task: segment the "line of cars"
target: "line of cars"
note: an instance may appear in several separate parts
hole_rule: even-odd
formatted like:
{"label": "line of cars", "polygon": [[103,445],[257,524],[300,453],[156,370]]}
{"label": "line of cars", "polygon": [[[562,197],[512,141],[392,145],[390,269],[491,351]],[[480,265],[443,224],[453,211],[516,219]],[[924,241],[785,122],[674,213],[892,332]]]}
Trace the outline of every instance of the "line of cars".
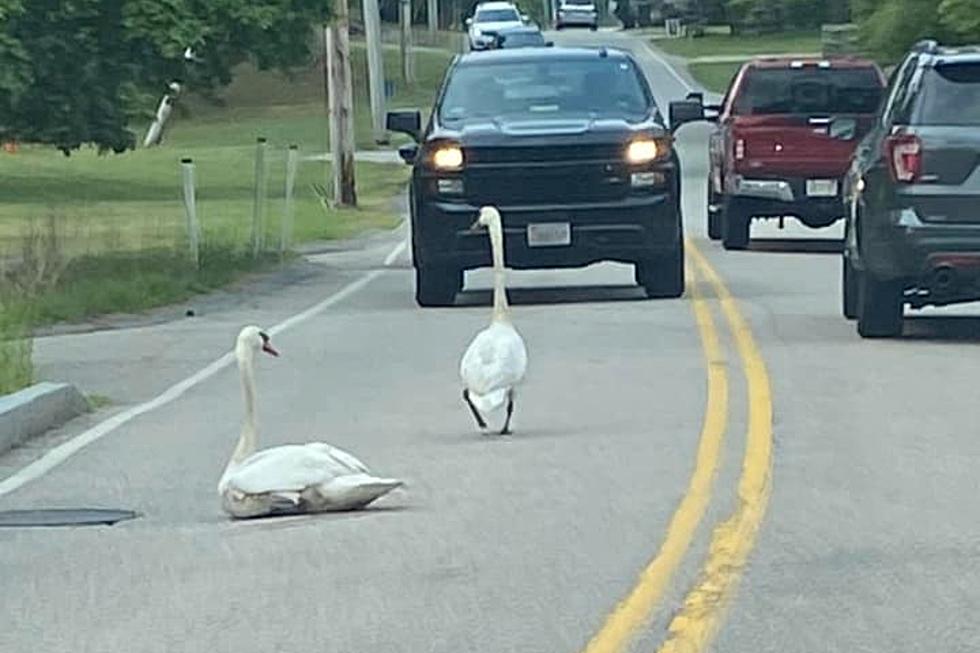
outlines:
{"label": "line of cars", "polygon": [[708,234],[729,249],[745,249],[752,220],[795,216],[813,228],[846,220],[842,281],[843,312],[866,338],[900,335],[904,308],[980,300],[980,47],[943,48],[928,42],[911,51],[887,80],[876,64],[861,58],[755,60],[742,67],[720,105],[705,106],[698,94],[670,104],[666,120],[634,58],[628,53],[606,48],[494,47],[489,52],[461,55],[450,65],[427,124],[417,110],[389,113],[388,129],[412,135],[413,142],[399,149],[403,159],[413,166],[410,201],[417,302],[424,306],[449,306],[462,286],[464,270],[490,265],[487,241],[466,231],[480,205],[495,204],[503,214],[508,266],[516,268],[580,267],[603,260],[634,264],[636,281],[650,297],[679,297],[684,290],[683,231],[680,210],[680,171],[671,133],[684,123],[708,119],[719,124],[709,144]]}
{"label": "line of cars", "polygon": [[844,219],[845,235],[842,259],[842,311],[863,337],[893,337],[902,333],[905,304],[918,308],[980,300],[980,47],[942,47],[933,40],[915,45],[887,80],[873,62],[855,57],[825,60],[759,59],[742,66],[720,105],[706,107],[694,96],[680,108],[681,121],[709,119],[719,123],[710,143],[707,226],[710,238],[721,239],[726,249],[744,249],[749,241],[749,226],[752,219],[794,216],[810,227],[823,227]]}
{"label": "line of cars", "polygon": [[[505,0],[490,0],[476,5],[472,16],[464,20],[467,31],[467,43],[469,51],[479,51],[504,48],[543,46],[547,44],[539,27],[530,23],[530,19],[526,14],[522,14],[516,5]],[[554,17],[556,30],[561,30],[571,27],[579,27],[588,28],[594,31],[598,29],[598,15],[594,0],[560,0]]]}

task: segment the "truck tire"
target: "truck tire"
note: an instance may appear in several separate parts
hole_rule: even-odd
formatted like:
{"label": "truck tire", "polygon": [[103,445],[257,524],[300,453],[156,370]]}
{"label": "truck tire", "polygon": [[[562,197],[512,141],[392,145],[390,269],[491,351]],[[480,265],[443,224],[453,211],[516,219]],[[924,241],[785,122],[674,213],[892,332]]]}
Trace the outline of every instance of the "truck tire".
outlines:
{"label": "truck tire", "polygon": [[851,263],[848,256],[842,254],[842,311],[845,318],[851,320],[857,319],[859,306],[858,302],[859,298],[859,292],[858,283],[860,274]]}
{"label": "truck tire", "polygon": [[417,265],[415,269],[416,277],[416,302],[423,307],[444,307],[453,305],[457,293],[463,286],[463,271],[446,266]]}
{"label": "truck tire", "polygon": [[723,230],[722,237],[723,246],[727,250],[742,250],[746,248],[749,242],[751,214],[745,205],[736,198],[729,198],[724,202],[722,221]]}
{"label": "truck tire", "polygon": [[873,274],[866,270],[859,274],[858,285],[859,289],[857,329],[860,336],[866,338],[887,338],[901,335],[903,323],[903,285],[901,281],[891,280],[884,281],[875,278]]}
{"label": "truck tire", "polygon": [[682,296],[685,287],[684,248],[682,240],[675,252],[658,258],[635,263],[635,277],[637,284],[643,287],[648,298],[678,298]]}

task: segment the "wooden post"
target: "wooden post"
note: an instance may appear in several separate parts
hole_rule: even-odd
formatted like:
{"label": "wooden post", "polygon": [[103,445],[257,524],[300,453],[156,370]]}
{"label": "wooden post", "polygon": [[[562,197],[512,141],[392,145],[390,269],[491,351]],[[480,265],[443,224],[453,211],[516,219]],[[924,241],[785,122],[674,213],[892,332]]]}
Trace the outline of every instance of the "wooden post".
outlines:
{"label": "wooden post", "polygon": [[267,143],[264,137],[257,138],[255,163],[253,204],[253,215],[251,236],[253,257],[257,257],[264,247],[264,232],[265,228],[264,219],[267,179],[266,153]]}
{"label": "wooden post", "polygon": [[427,10],[428,28],[430,35],[433,39],[431,45],[435,45],[434,37],[435,37],[438,30],[439,20],[439,4],[438,0],[427,0]]}
{"label": "wooden post", "polygon": [[298,167],[298,145],[290,145],[287,153],[286,168],[284,213],[280,231],[280,256],[283,260],[291,245],[293,229],[294,211],[293,196]]}
{"label": "wooden post", "polygon": [[363,15],[367,53],[369,93],[372,116],[372,130],[374,141],[379,144],[388,144],[388,137],[385,125],[385,110],[384,75],[382,43],[378,0],[363,0]]}
{"label": "wooden post", "polygon": [[200,228],[196,212],[195,173],[194,163],[191,158],[183,158],[181,162],[183,185],[183,194],[190,252],[195,268],[200,268]]}
{"label": "wooden post", "polygon": [[335,21],[325,28],[326,57],[328,72],[328,98],[334,201],[340,206],[354,207],[357,203],[355,182],[354,137],[352,108],[353,96],[349,40],[349,12],[347,0],[341,0],[335,4]]}
{"label": "wooden post", "polygon": [[402,70],[402,77],[406,84],[414,84],[415,80],[414,69],[414,55],[412,51],[412,7],[411,0],[400,0],[401,36],[400,43]]}

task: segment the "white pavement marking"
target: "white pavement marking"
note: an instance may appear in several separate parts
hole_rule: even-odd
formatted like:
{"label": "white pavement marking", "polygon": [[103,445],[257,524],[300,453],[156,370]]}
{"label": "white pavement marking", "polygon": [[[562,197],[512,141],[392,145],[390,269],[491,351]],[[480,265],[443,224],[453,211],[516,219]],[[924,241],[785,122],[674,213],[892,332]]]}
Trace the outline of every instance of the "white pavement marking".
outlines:
{"label": "white pavement marking", "polygon": [[[228,352],[204,368],[172,386],[154,398],[124,411],[98,424],[47,452],[41,457],[0,482],[0,497],[10,493],[47,473],[84,448],[137,417],[161,407],[179,398],[188,390],[200,384],[228,366],[234,361],[234,353]],[[308,309],[277,324],[268,331],[273,334],[282,332],[306,320],[351,296],[382,274],[383,270],[373,270],[345,286],[331,296]],[[388,267],[407,248],[407,241],[403,240],[385,258],[383,266]]]}
{"label": "white pavement marking", "polygon": [[643,41],[641,41],[642,45],[656,61],[657,60],[688,92],[696,90],[688,81],[684,79],[666,59],[657,52],[655,48]]}

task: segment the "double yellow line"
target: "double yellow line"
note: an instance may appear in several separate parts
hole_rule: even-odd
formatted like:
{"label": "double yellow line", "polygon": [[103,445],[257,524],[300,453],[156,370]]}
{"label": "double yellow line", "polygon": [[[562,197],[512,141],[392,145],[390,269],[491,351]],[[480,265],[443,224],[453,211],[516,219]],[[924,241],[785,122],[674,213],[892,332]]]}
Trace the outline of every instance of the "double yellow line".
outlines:
{"label": "double yellow line", "polygon": [[772,454],[772,409],[770,385],[764,362],[748,325],[731,294],[716,271],[690,240],[687,244],[692,304],[701,339],[707,370],[707,393],[706,410],[694,468],[687,491],[672,517],[659,552],[642,572],[631,593],[617,605],[602,627],[585,648],[584,653],[622,653],[639,630],[648,624],[651,613],[663,596],[693,539],[709,503],[728,418],[729,383],[728,368],[711,308],[700,287],[701,278],[705,279],[717,298],[741,362],[748,394],[748,414],[745,449],[735,512],[713,530],[708,554],[697,582],[687,595],[682,608],[669,622],[667,638],[658,653],[700,653],[706,650],[718,629],[755,540],[768,503]]}

